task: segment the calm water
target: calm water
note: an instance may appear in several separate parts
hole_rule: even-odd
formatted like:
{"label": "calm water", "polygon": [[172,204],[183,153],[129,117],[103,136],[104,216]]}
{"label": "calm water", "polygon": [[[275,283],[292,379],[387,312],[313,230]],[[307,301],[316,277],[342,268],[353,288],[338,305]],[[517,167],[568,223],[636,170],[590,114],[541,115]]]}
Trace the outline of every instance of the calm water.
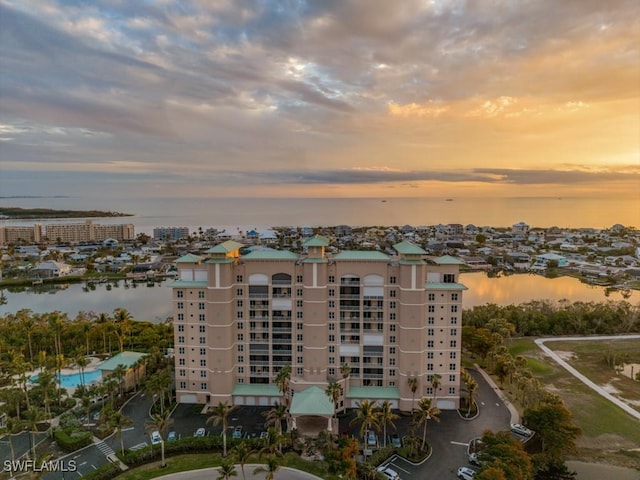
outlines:
{"label": "calm water", "polygon": [[[75,388],[83,383],[87,385],[100,381],[102,377],[102,372],[99,370],[92,370],[83,372],[82,379],[80,373],[64,374],[59,375],[61,387],[68,387]],[[37,374],[30,379],[30,383],[36,383],[38,376]]]}
{"label": "calm water", "polygon": [[[234,198],[141,198],[52,198],[0,199],[0,205],[26,208],[41,207],[56,209],[93,209],[131,213],[134,217],[95,219],[95,223],[134,223],[137,233],[150,233],[155,226],[184,226],[195,229],[199,227],[264,228],[271,226],[330,226],[345,224],[356,226],[385,225],[427,225],[455,223],[503,227],[522,221],[534,227],[547,227],[554,226],[574,228],[583,227],[608,228],[617,223],[640,228],[640,196],[633,198],[576,198],[536,197],[488,198],[453,198],[450,202],[443,198]],[[32,225],[34,221],[0,221],[0,225]],[[46,220],[41,223],[66,222],[79,223],[81,219],[52,221]]]}
{"label": "calm water", "polygon": [[[72,318],[80,311],[102,313],[112,313],[116,308],[124,307],[138,320],[161,322],[171,315],[171,293],[169,280],[151,287],[144,283],[129,283],[127,288],[122,280],[108,291],[105,284],[98,284],[95,290],[83,291],[84,284],[71,285],[62,290],[52,290],[53,293],[29,291],[20,293],[3,292],[8,303],[0,306],[0,314],[14,313],[21,309],[30,309],[36,313],[44,313],[56,310],[68,313]],[[532,300],[547,299],[551,300],[588,301],[623,300],[621,292],[613,292],[607,297],[604,288],[586,285],[573,278],[565,277],[550,279],[536,275],[514,275],[496,278],[488,278],[484,273],[467,273],[461,275],[461,281],[470,289],[464,293],[464,309],[491,302],[500,305],[518,304]],[[633,291],[627,301],[637,303],[640,299],[640,293]]]}

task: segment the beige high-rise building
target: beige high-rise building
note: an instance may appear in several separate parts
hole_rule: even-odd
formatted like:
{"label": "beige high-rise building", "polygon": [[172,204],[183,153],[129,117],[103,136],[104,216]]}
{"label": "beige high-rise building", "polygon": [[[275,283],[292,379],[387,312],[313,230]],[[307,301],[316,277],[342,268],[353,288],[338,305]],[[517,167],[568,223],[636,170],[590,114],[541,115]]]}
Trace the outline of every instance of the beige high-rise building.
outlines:
{"label": "beige high-rise building", "polygon": [[[356,407],[360,400],[389,401],[396,408],[410,410],[413,400],[424,396],[434,398],[440,409],[454,409],[459,406],[460,384],[462,292],[467,288],[459,282],[459,261],[451,257],[428,257],[420,247],[408,242],[393,245],[396,255],[391,256],[378,251],[345,251],[332,255],[324,252],[329,240],[318,235],[304,242],[305,254],[263,248],[241,255],[242,244],[230,240],[212,248],[202,256],[189,254],[177,259],[179,277],[172,285],[175,343],[176,388],[179,402],[215,405],[222,401],[237,405],[270,405],[283,399],[274,379],[284,366],[291,366],[290,392],[292,414],[320,408],[328,400],[324,390],[333,380],[343,386],[338,408]],[[410,386],[409,378],[417,379],[415,395]]]}

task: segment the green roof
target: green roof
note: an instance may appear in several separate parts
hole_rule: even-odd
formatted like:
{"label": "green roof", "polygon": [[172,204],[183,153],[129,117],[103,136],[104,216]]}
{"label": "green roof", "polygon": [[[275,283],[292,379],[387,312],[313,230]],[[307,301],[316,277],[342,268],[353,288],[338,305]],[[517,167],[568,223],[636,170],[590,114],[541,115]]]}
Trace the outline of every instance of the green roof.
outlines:
{"label": "green roof", "polygon": [[458,283],[449,283],[435,282],[431,283],[427,282],[425,285],[425,289],[430,290],[468,290],[468,287],[462,284]]}
{"label": "green roof", "polygon": [[311,237],[303,242],[303,246],[306,247],[325,247],[329,245],[329,239],[323,236],[319,235],[313,235],[315,236]]}
{"label": "green roof", "polygon": [[176,263],[198,263],[200,262],[205,258],[200,256],[192,254],[187,254],[175,260]]}
{"label": "green roof", "polygon": [[236,384],[233,390],[232,395],[243,396],[282,396],[282,393],[276,385],[270,384]]}
{"label": "green roof", "polygon": [[397,244],[393,245],[393,247],[399,254],[404,255],[423,255],[427,253],[427,252],[417,245],[408,241],[404,241]]}
{"label": "green roof", "polygon": [[302,391],[294,393],[290,409],[290,415],[310,415],[333,416],[335,407],[333,402],[325,392],[324,390],[316,386],[312,386]]}
{"label": "green roof", "polygon": [[173,282],[168,285],[170,287],[183,287],[188,288],[186,287],[197,288],[206,288],[208,285],[207,281],[189,281],[180,280]]}
{"label": "green roof", "polygon": [[218,253],[218,254],[222,253],[226,254],[240,249],[245,246],[238,242],[232,240],[228,240],[224,242],[213,247],[206,251],[206,253]]}
{"label": "green roof", "polygon": [[213,257],[215,258],[210,258],[205,261],[206,264],[221,264],[232,263],[236,260],[234,258],[224,257]]}
{"label": "green roof", "polygon": [[439,257],[433,259],[434,262],[439,265],[464,265],[464,262],[454,257],[447,255]]}
{"label": "green roof", "polygon": [[384,399],[400,399],[400,394],[398,388],[394,387],[382,387],[370,386],[366,387],[354,386],[349,388],[349,391],[346,396],[348,398],[358,398],[371,400]]}
{"label": "green roof", "polygon": [[382,260],[386,261],[390,258],[385,254],[378,251],[360,251],[355,250],[351,251],[343,251],[333,256],[334,260],[354,260],[369,261],[374,260],[378,261]]}
{"label": "green roof", "polygon": [[248,254],[243,256],[242,258],[248,260],[295,260],[299,259],[298,254],[291,252],[287,250],[279,250],[268,248],[264,248],[258,249],[252,251]]}
{"label": "green roof", "polygon": [[328,261],[328,259],[323,257],[324,258],[305,258],[301,261],[304,263],[327,263]]}
{"label": "green roof", "polygon": [[132,366],[141,358],[145,357],[148,354],[138,352],[124,351],[99,364],[97,367],[100,370],[113,371],[118,365],[122,365],[129,369]]}

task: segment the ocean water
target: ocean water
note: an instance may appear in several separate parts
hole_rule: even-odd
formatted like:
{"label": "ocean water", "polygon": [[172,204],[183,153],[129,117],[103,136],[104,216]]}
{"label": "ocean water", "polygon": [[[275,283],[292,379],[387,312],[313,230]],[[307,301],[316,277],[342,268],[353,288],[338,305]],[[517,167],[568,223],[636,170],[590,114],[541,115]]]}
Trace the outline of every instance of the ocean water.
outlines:
{"label": "ocean water", "polygon": [[[617,223],[640,228],[640,195],[635,198],[605,198],[579,197],[567,198],[545,197],[475,198],[213,198],[90,198],[68,197],[44,198],[0,198],[0,205],[27,208],[43,207],[55,209],[93,209],[131,213],[133,217],[95,219],[95,223],[134,223],[137,233],[150,233],[155,226],[185,226],[193,229],[213,227],[221,228],[258,229],[273,226],[330,226],[344,224],[355,226],[399,226],[407,224],[412,226],[455,223],[482,226],[508,227],[522,220],[533,227],[548,227],[555,226],[573,228],[585,227],[608,228]],[[0,220],[0,225],[32,225],[36,220],[18,221]],[[45,220],[41,223],[78,223],[80,219],[66,220]]]}

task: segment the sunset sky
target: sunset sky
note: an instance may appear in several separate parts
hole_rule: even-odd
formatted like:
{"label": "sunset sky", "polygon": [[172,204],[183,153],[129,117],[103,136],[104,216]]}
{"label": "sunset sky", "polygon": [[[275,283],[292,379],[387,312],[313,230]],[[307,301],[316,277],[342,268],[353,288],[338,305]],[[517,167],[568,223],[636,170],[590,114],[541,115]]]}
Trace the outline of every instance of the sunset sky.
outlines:
{"label": "sunset sky", "polygon": [[459,1],[320,0],[260,1],[229,0],[159,1],[101,0],[97,1],[0,0],[0,195],[79,195],[95,192],[112,195],[239,196],[605,196],[614,194],[637,199],[640,186],[640,4],[637,0]]}

